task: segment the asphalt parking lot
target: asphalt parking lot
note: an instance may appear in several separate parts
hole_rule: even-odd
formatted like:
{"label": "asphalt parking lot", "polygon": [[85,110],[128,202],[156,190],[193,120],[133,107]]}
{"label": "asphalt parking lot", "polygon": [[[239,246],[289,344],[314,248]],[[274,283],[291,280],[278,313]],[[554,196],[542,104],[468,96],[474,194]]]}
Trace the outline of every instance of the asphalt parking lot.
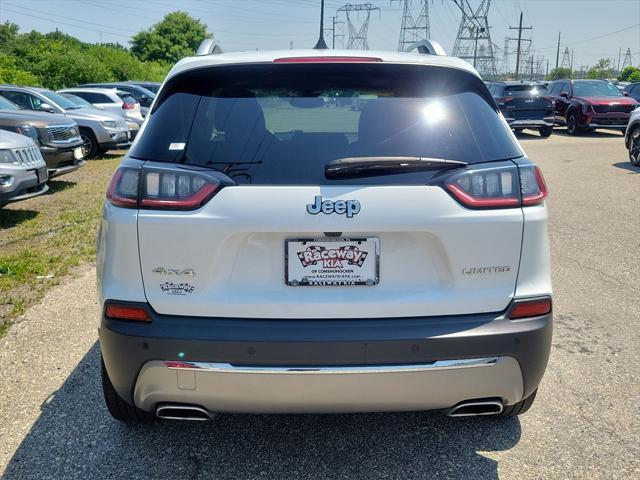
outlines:
{"label": "asphalt parking lot", "polygon": [[453,419],[434,413],[279,416],[224,415],[209,423],[163,423],[146,426],[124,426],[112,420],[103,404],[100,387],[94,267],[81,268],[75,278],[51,291],[39,305],[32,307],[0,342],[0,472],[5,479],[168,478],[233,478],[412,479],[416,478],[469,479],[621,479],[640,478],[640,294],[640,170],[629,164],[620,133],[603,131],[574,139],[558,130],[549,140],[524,133],[519,138],[528,155],[542,166],[550,191],[550,232],[554,288],[555,330],[550,364],[533,408],[523,417],[510,419],[481,418]]}

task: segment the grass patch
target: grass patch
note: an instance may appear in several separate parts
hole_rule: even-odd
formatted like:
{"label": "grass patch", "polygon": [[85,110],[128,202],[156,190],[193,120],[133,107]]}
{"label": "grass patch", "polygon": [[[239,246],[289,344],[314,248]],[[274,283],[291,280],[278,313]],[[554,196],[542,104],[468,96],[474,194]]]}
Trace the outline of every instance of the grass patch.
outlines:
{"label": "grass patch", "polygon": [[73,268],[94,260],[96,236],[106,189],[113,172],[121,160],[119,156],[90,161],[79,170],[49,182],[50,190],[47,194],[0,209],[0,337],[5,334],[10,324],[30,306],[38,302],[50,288],[56,285]]}

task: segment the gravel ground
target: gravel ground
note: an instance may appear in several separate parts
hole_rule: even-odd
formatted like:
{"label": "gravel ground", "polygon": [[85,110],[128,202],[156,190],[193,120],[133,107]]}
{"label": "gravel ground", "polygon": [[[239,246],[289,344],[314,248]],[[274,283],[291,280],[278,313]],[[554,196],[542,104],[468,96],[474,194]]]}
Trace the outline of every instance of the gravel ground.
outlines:
{"label": "gravel ground", "polygon": [[148,426],[124,426],[112,420],[104,407],[100,392],[94,268],[87,266],[74,279],[50,292],[43,302],[29,310],[0,343],[0,471],[6,479],[165,478],[316,478],[320,479],[383,478],[627,479],[640,477],[640,362],[638,352],[640,324],[640,171],[627,163],[621,135],[617,133],[601,133],[573,139],[558,131],[549,140],[523,134],[520,140],[532,159],[541,164],[550,188],[551,229],[556,328],[549,367],[533,410],[519,419],[450,419],[434,413],[279,416],[224,415],[207,424],[165,423]]}

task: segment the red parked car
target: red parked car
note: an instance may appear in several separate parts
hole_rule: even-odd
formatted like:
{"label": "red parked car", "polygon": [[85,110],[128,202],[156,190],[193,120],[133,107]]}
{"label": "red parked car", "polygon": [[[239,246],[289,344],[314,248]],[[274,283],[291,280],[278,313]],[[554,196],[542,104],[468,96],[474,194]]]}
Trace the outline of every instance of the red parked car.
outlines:
{"label": "red parked car", "polygon": [[637,101],[632,98],[625,96],[611,83],[605,80],[559,80],[550,84],[547,88],[555,103],[555,120],[558,125],[566,125],[569,134],[576,135],[582,132],[598,128],[619,130],[625,133],[631,112],[640,105]]}

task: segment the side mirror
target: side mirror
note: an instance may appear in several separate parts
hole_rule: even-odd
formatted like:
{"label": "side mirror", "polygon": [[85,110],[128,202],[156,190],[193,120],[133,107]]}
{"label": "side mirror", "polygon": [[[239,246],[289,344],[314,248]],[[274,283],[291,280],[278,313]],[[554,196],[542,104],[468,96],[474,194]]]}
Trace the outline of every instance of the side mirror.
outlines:
{"label": "side mirror", "polygon": [[53,108],[50,104],[46,103],[41,103],[39,109],[41,111],[49,113],[54,113],[54,109]]}
{"label": "side mirror", "polygon": [[564,91],[563,90],[560,94],[561,97],[568,98],[569,95],[568,92]]}
{"label": "side mirror", "polygon": [[629,92],[625,91],[624,90],[623,95],[628,97],[629,96]]}

